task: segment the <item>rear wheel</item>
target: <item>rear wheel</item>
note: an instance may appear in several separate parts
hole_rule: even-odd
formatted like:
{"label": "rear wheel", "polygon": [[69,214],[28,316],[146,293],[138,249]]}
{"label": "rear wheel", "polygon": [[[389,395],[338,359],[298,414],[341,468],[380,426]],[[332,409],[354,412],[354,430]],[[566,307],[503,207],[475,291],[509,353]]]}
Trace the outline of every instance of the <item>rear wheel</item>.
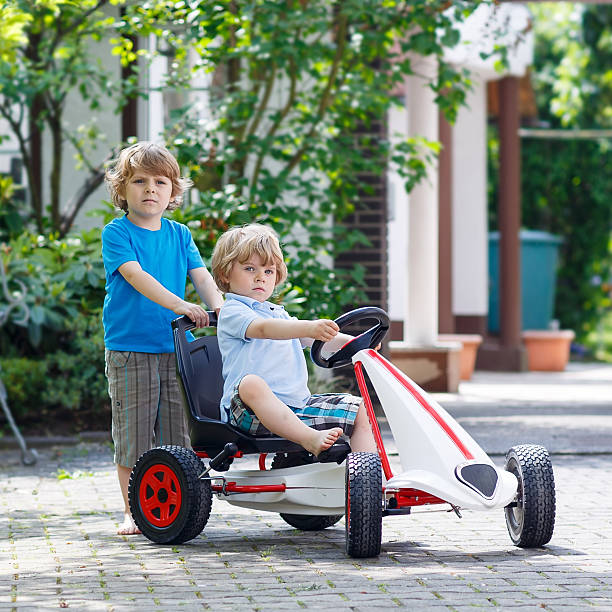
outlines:
{"label": "rear wheel", "polygon": [[[342,517],[342,515],[305,515],[284,513],[280,513],[281,518],[290,525],[295,528],[305,531],[318,531],[336,524]],[[277,453],[272,460],[271,469],[278,469],[315,463],[315,457],[306,451],[295,453]]]}
{"label": "rear wheel", "polygon": [[520,445],[511,448],[506,455],[506,463],[505,468],[516,476],[518,481],[517,500],[504,509],[508,531],[513,543],[519,547],[528,548],[543,546],[550,541],[554,530],[556,508],[554,476],[552,466],[548,452],[544,447],[537,445]]}
{"label": "rear wheel", "polygon": [[153,542],[165,544],[184,543],[200,534],[209,518],[212,504],[212,493],[210,481],[200,481],[199,474],[203,471],[201,462],[193,451],[179,446],[164,446],[146,451],[139,459],[132,471],[129,486],[129,502],[132,515],[136,524],[145,536]]}
{"label": "rear wheel", "polygon": [[348,455],[346,463],[346,551],[349,556],[359,558],[373,557],[380,555],[382,536],[382,511],[383,507],[382,484],[382,471],[380,458],[376,453],[354,452]]}

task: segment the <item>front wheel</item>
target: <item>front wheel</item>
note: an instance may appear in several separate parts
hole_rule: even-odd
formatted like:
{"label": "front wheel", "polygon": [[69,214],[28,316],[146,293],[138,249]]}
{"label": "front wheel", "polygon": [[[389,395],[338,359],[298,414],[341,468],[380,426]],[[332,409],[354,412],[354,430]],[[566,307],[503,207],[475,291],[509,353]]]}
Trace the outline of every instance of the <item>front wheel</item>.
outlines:
{"label": "front wheel", "polygon": [[146,451],[139,459],[131,473],[128,492],[130,509],[136,525],[149,540],[163,544],[173,544],[186,542],[200,534],[209,518],[212,504],[212,493],[210,481],[200,481],[199,476],[202,471],[202,464],[193,451],[179,446],[163,446]]}
{"label": "front wheel", "polygon": [[508,532],[514,544],[520,547],[529,548],[542,546],[549,542],[552,536],[555,522],[555,513],[556,509],[554,475],[548,451],[543,446],[527,444],[513,447],[507,452],[505,469],[512,473],[518,478],[517,500],[504,509]]}
{"label": "front wheel", "polygon": [[380,457],[376,453],[354,452],[348,455],[346,462],[346,491],[345,496],[346,512],[345,519],[346,551],[349,556],[356,558],[374,557],[380,555],[382,536],[382,511],[383,507],[382,484],[382,470]]}

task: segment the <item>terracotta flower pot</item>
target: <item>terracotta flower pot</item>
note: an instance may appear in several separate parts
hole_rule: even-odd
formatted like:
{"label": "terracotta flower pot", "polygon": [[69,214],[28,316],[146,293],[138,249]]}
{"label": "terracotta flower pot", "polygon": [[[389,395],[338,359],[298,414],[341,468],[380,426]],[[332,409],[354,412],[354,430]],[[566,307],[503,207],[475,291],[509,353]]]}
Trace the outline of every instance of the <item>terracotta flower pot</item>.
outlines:
{"label": "terracotta flower pot", "polygon": [[482,340],[482,336],[475,334],[439,334],[438,339],[442,342],[460,342],[462,345],[460,356],[460,380],[470,380],[474,370],[477,352]]}
{"label": "terracotta flower pot", "polygon": [[527,330],[522,332],[522,338],[527,351],[528,365],[528,369],[532,371],[563,371],[565,368],[569,359],[570,347],[571,343],[575,336],[573,330]]}

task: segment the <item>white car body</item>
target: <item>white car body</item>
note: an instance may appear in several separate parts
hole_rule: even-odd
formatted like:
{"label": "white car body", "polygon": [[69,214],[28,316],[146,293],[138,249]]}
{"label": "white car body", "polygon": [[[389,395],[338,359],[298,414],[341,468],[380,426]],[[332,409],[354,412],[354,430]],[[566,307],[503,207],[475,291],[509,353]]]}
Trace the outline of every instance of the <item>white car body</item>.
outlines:
{"label": "white car body", "polygon": [[[410,497],[416,502],[405,505],[420,505],[419,498],[421,492],[437,498],[433,503],[445,502],[457,509],[485,510],[504,507],[516,498],[518,482],[514,474],[495,466],[489,457],[451,415],[402,372],[371,348],[357,352],[352,359],[359,380],[360,370],[365,370],[378,396],[398,450],[402,469],[400,474],[385,473],[383,490],[387,507],[399,507],[390,500]],[[273,470],[231,470],[223,475],[224,488],[214,487],[219,498],[227,501],[233,505],[275,512],[312,515],[339,515],[345,512],[345,470],[343,465],[314,463],[309,465]],[[231,494],[229,482],[239,486],[283,485],[282,491]],[[385,468],[386,452],[381,454]]]}

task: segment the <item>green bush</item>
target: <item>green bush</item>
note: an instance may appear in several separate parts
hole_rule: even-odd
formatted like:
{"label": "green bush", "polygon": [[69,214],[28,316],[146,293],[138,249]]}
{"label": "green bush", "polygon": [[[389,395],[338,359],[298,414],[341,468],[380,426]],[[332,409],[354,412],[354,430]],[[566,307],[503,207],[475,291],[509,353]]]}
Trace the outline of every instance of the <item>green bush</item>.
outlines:
{"label": "green bush", "polygon": [[109,428],[109,410],[104,373],[104,353],[101,311],[104,294],[104,273],[101,257],[100,229],[72,234],[63,240],[24,232],[0,246],[0,250],[7,275],[7,283],[12,299],[24,298],[30,317],[27,324],[22,324],[23,311],[14,309],[5,325],[0,330],[1,375],[7,390],[9,404],[16,418],[30,430],[51,431],[76,431],[87,428]]}
{"label": "green bush", "polygon": [[610,237],[612,217],[609,198],[612,191],[612,176],[610,172],[611,155],[608,146],[594,141],[568,141],[524,140],[522,148],[522,206],[523,224],[530,228],[544,230],[562,237],[555,304],[555,315],[563,326],[574,330],[580,339],[595,327],[604,307],[609,306],[609,297],[603,286],[609,281],[612,270],[612,258],[610,248]]}
{"label": "green bush", "polygon": [[61,240],[52,235],[44,236],[28,232],[20,234],[1,247],[9,290],[18,294],[24,293],[30,316],[27,326],[19,325],[17,321],[23,314],[14,309],[12,318],[0,331],[0,355],[41,356],[52,350],[69,345],[72,332],[72,322],[80,315],[87,315],[100,307],[104,298],[104,272],[101,256],[101,230],[95,229],[74,234]]}
{"label": "green bush", "polygon": [[32,414],[36,414],[39,408],[38,402],[34,398],[41,398],[47,380],[48,366],[46,360],[36,360],[25,357],[0,358],[0,374],[7,391],[9,404],[15,417],[18,418],[26,415],[30,406],[32,410]]}
{"label": "green bush", "polygon": [[24,225],[24,203],[17,198],[18,191],[11,177],[0,174],[0,241],[7,240],[23,231]]}
{"label": "green bush", "polygon": [[110,425],[110,409],[104,372],[104,348],[100,309],[91,313],[78,315],[71,323],[73,329],[70,338],[63,340],[64,348],[39,357],[14,357],[0,358],[1,375],[7,390],[10,407],[16,419],[30,431],[66,431],[70,432],[88,429],[108,429]]}
{"label": "green bush", "polygon": [[[559,254],[554,314],[564,328],[573,329],[580,340],[593,330],[605,308],[610,307],[610,298],[607,289],[612,273],[612,258],[610,239],[612,224],[612,210],[609,203],[609,195],[612,191],[611,157],[607,142],[568,140],[523,139],[521,156],[522,200],[522,224],[525,228],[549,232],[562,238]],[[489,220],[491,229],[497,229],[497,180],[498,164],[496,135],[492,132],[489,139]]]}

